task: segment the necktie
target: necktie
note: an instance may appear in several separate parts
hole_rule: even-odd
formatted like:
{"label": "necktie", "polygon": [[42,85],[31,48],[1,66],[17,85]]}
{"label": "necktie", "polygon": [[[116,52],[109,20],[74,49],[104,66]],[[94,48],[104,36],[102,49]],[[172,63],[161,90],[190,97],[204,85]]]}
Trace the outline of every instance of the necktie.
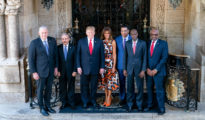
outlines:
{"label": "necktie", "polygon": [[44,47],[45,45],[47,55],[49,55],[48,46],[47,42],[46,41],[42,41],[44,42]]}
{"label": "necktie", "polygon": [[155,41],[152,41],[150,52],[151,57],[153,54]]}
{"label": "necktie", "polygon": [[64,55],[66,61],[67,58],[67,46],[64,46]]}
{"label": "necktie", "polygon": [[126,40],[127,39],[123,39],[123,48],[125,48]]}
{"label": "necktie", "polygon": [[90,39],[89,46],[90,55],[92,55],[93,46],[92,45],[92,39]]}
{"label": "necktie", "polygon": [[136,42],[134,40],[133,45],[133,52],[135,55],[136,47]]}

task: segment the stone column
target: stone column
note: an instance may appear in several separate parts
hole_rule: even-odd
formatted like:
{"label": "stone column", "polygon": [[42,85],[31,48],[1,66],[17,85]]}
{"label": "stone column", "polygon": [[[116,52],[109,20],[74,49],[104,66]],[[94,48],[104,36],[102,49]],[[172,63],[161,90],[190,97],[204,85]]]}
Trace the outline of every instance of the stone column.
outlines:
{"label": "stone column", "polygon": [[20,0],[7,0],[7,3],[5,13],[8,17],[7,30],[8,28],[8,45],[9,43],[8,50],[8,59],[13,60],[17,60],[19,57],[19,42],[17,34],[18,34],[17,31],[17,17],[18,9],[19,9],[21,5],[20,4]]}
{"label": "stone column", "polygon": [[5,29],[4,14],[5,8],[5,4],[4,0],[0,0],[0,46],[1,44],[0,51],[0,61],[5,59],[6,57],[6,44]]}

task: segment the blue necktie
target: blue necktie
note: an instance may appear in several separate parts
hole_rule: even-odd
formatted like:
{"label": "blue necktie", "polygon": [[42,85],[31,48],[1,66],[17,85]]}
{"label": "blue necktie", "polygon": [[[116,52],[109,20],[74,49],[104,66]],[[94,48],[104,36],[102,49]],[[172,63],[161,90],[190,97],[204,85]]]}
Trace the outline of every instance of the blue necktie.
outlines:
{"label": "blue necktie", "polygon": [[64,46],[64,55],[66,61],[67,58],[67,46]]}
{"label": "blue necktie", "polygon": [[47,55],[49,55],[48,45],[46,41],[42,41],[44,42],[44,47],[45,45]]}
{"label": "blue necktie", "polygon": [[123,41],[123,48],[125,48],[126,40],[125,38]]}

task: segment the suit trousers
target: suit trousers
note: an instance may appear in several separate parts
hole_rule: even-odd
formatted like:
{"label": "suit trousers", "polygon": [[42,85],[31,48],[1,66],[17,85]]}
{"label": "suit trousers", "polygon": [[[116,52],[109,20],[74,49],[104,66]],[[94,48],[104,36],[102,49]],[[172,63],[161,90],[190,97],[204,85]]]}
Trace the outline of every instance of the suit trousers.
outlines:
{"label": "suit trousers", "polygon": [[147,96],[148,94],[147,105],[148,107],[152,107],[153,105],[153,100],[154,84],[156,88],[156,95],[158,106],[158,108],[163,108],[161,109],[165,108],[165,97],[164,82],[164,76],[157,76],[157,75],[153,77],[147,75],[147,79],[146,83],[147,87]]}
{"label": "suit trousers", "polygon": [[50,107],[50,102],[52,91],[52,87],[54,76],[50,74],[49,75],[47,78],[41,78],[35,82],[37,82],[37,92],[38,104],[40,108],[41,109],[45,107]]}
{"label": "suit trousers", "polygon": [[89,74],[89,75],[82,74],[81,77],[80,82],[81,86],[80,84],[81,90],[81,97],[83,104],[87,104],[90,100],[92,103],[92,104],[96,104],[96,95],[97,87],[98,79],[98,75],[93,75]]}
{"label": "suit trousers", "polygon": [[142,108],[143,102],[143,92],[144,86],[143,88],[144,81],[143,83],[144,79],[145,78],[141,78],[137,75],[139,74],[134,74],[134,71],[133,74],[128,74],[127,79],[127,104],[129,107],[133,106],[133,102],[135,97],[135,87],[134,82],[135,84],[134,80],[136,80],[136,84],[138,93],[136,95],[136,104],[138,108]]}
{"label": "suit trousers", "polygon": [[75,78],[71,76],[73,75],[68,76],[67,74],[64,74],[60,77],[59,81],[60,79],[59,83],[60,93],[60,99],[62,103],[63,104],[65,105],[67,103],[71,105],[72,106],[74,106],[75,103],[74,100],[75,95],[74,97],[75,91]]}
{"label": "suit trousers", "polygon": [[126,91],[125,84],[125,80],[126,78],[123,73],[123,69],[118,69],[119,77],[120,91],[120,99],[121,101],[125,100],[125,95]]}

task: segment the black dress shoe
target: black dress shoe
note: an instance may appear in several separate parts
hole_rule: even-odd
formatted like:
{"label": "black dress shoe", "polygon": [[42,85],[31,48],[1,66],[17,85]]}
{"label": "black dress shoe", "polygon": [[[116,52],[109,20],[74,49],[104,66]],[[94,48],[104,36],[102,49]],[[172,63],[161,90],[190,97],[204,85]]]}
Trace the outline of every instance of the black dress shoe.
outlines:
{"label": "black dress shoe", "polygon": [[144,110],[144,112],[146,112],[150,111],[152,107],[146,107]]}
{"label": "black dress shoe", "polygon": [[118,105],[121,106],[125,105],[126,103],[126,101],[125,100],[121,100]]}
{"label": "black dress shoe", "polygon": [[87,104],[83,104],[83,108],[85,109],[88,108]]}
{"label": "black dress shoe", "polygon": [[75,109],[76,109],[75,105],[71,105],[70,108],[74,110]]}
{"label": "black dress shoe", "polygon": [[66,106],[66,104],[62,104],[60,108],[60,109],[64,109]]}
{"label": "black dress shoe", "polygon": [[138,108],[137,110],[138,112],[142,112],[144,110],[142,108]]}
{"label": "black dress shoe", "polygon": [[127,108],[127,112],[131,112],[132,110],[132,106],[128,106]]}
{"label": "black dress shoe", "polygon": [[158,115],[162,115],[165,114],[165,109],[163,108],[161,109],[159,109],[158,114]]}
{"label": "black dress shoe", "polygon": [[99,105],[97,103],[93,103],[93,107],[95,108],[99,108]]}
{"label": "black dress shoe", "polygon": [[40,108],[40,113],[44,116],[49,116],[49,114],[43,107],[41,110]]}
{"label": "black dress shoe", "polygon": [[56,111],[50,107],[47,107],[46,110],[47,111],[51,113],[56,113]]}

